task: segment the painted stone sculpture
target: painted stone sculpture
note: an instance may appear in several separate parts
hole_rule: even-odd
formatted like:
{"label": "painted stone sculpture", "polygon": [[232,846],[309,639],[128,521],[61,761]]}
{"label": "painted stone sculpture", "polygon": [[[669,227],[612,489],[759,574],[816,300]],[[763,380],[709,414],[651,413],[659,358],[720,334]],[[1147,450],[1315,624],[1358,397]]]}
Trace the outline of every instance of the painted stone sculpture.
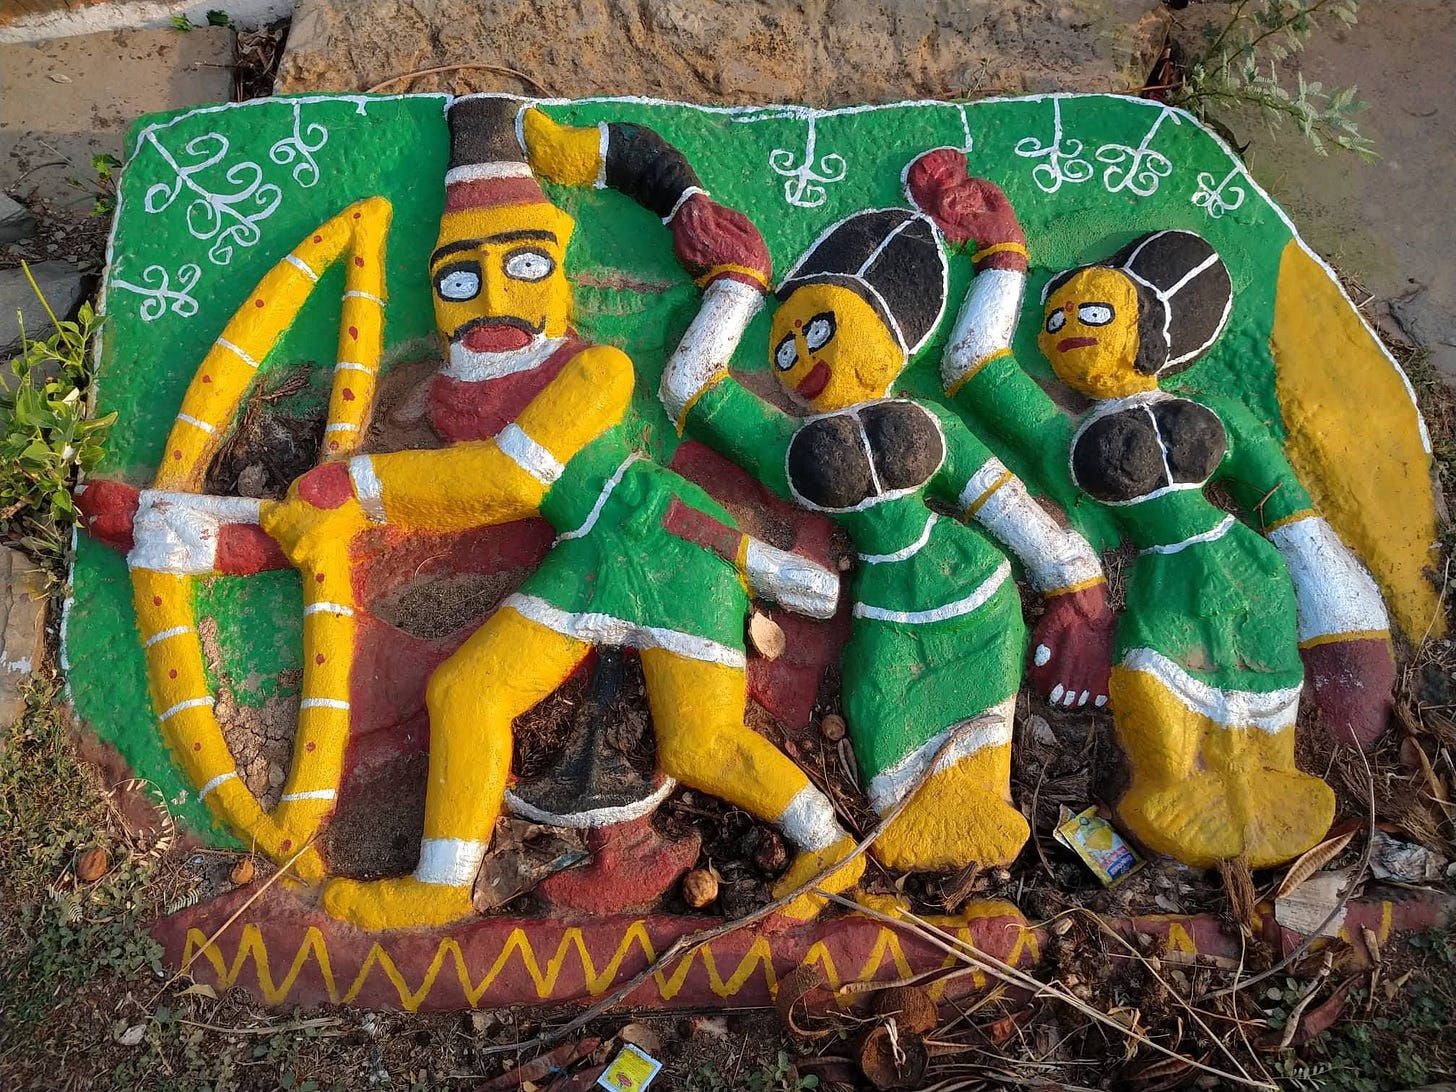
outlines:
{"label": "painted stone sculpture", "polygon": [[[1295,767],[1294,726],[1307,662],[1317,702],[1361,736],[1387,715],[1393,670],[1386,613],[1373,580],[1316,512],[1272,435],[1237,401],[1194,390],[1172,393],[1162,385],[1205,353],[1222,332],[1233,303],[1230,276],[1217,252],[1194,232],[1162,230],[1137,238],[1105,262],[1060,273],[1046,283],[1040,347],[1062,382],[1095,402],[1070,438],[1070,476],[1075,487],[1113,512],[1139,552],[1130,570],[1109,693],[1120,743],[1128,755],[1133,780],[1117,811],[1145,844],[1198,866],[1242,856],[1257,868],[1290,859],[1323,837],[1334,814],[1334,795],[1323,782]],[[951,397],[993,404],[1004,414],[1003,431],[1027,444],[1046,443],[1062,414],[1019,369],[1010,350],[1026,261],[1021,256],[997,278],[978,277],[945,358],[944,377]],[[967,178],[964,155],[943,149],[920,159],[908,175],[912,192],[942,215],[947,234],[994,247],[1021,242],[1021,230],[1004,195],[990,182]],[[1211,503],[1203,489],[1215,481],[1227,487],[1257,530]]]}
{"label": "painted stone sculpture", "polygon": [[[802,741],[810,709],[840,702],[894,715],[897,732],[853,739],[866,760],[893,762],[918,734],[950,745],[924,799],[910,799],[930,833],[931,853],[902,827],[875,850],[914,868],[997,847],[949,846],[964,836],[962,791],[985,815],[1013,822],[1004,803],[1004,745],[960,753],[968,743],[1004,738],[1004,722],[974,717],[1015,689],[1024,647],[1030,684],[1084,722],[1099,722],[1112,648],[1100,584],[1046,598],[1029,643],[1007,581],[979,611],[917,626],[851,615],[854,601],[907,613],[965,600],[1007,561],[1021,581],[1056,591],[1088,548],[1029,504],[1010,477],[966,521],[960,493],[993,453],[1098,552],[1118,544],[1126,508],[1090,496],[1069,465],[1077,396],[1037,349],[1042,314],[1017,312],[1024,292],[1165,228],[1197,232],[1224,261],[1233,298],[1225,330],[1187,371],[1167,379],[1165,392],[1213,412],[1228,448],[1210,484],[1233,485],[1251,530],[1271,519],[1285,487],[1262,505],[1224,474],[1283,449],[1316,508],[1372,572],[1401,632],[1441,633],[1429,447],[1399,369],[1235,156],[1180,111],[1111,95],[914,103],[837,110],[792,106],[713,108],[633,99],[538,102],[514,123],[464,124],[487,107],[437,96],[319,96],[189,110],[140,120],[129,139],[107,280],[99,412],[118,412],[100,473],[79,503],[88,513],[62,635],[71,694],[80,719],[164,794],[180,825],[218,851],[255,851],[307,881],[209,892],[156,925],[168,962],[220,988],[238,986],[273,1004],[323,1001],[409,1010],[600,1000],[682,939],[756,904],[757,893],[725,883],[719,909],[684,914],[660,865],[697,851],[678,821],[690,815],[713,858],[725,848],[697,813],[718,804],[670,796],[669,813],[587,831],[588,850],[612,847],[655,824],[672,852],[600,853],[529,892],[491,902],[490,878],[513,858],[510,838],[492,844],[475,891],[491,910],[435,926],[362,928],[326,913],[320,894],[331,881],[402,875],[419,857],[428,785],[432,815],[473,780],[498,790],[504,732],[492,672],[546,687],[532,658],[468,665],[490,611],[515,589],[571,614],[617,587],[566,584],[566,555],[597,565],[604,539],[539,519],[471,526],[554,507],[519,430],[561,465],[559,508],[591,508],[630,452],[640,453],[604,502],[595,527],[622,548],[606,549],[608,582],[639,569],[688,571],[693,589],[646,603],[678,631],[742,650],[743,609],[749,593],[787,634],[777,662],[751,655],[746,680],[768,738]],[[831,983],[913,977],[944,965],[944,952],[860,913],[733,931],[670,963],[631,994],[629,1005],[694,1007],[764,1003],[796,965],[818,965]],[[1292,552],[1297,626],[1272,660],[1295,685],[1291,640],[1327,729],[1368,743],[1387,701],[1376,671],[1353,668],[1385,646],[1355,618],[1306,628],[1308,591],[1338,583],[1300,579]],[[639,657],[603,644],[596,618],[573,635],[531,630],[560,660],[595,644],[595,664],[517,726],[505,806],[563,818],[535,789],[557,770],[555,740],[577,687]],[[439,921],[467,910],[463,884],[337,884],[328,905],[367,925]],[[972,903],[946,923],[964,942],[1019,965],[1035,960],[1042,935],[1007,903]],[[681,436],[657,399],[660,368],[698,361],[732,367],[688,412]],[[1178,739],[1206,762],[1210,742],[1283,759],[1288,733],[1215,733],[1173,706]],[[699,418],[711,413],[727,451],[764,430],[778,454],[757,468],[794,506],[697,440]],[[468,763],[430,769],[430,713],[478,705],[494,719],[457,729]],[[773,746],[745,780],[766,822],[797,775]],[[663,703],[706,708],[699,693],[625,687],[617,710],[643,726]],[[427,862],[464,872],[485,834],[439,825]],[[630,801],[579,810],[636,812],[670,786],[643,746]],[[883,660],[858,669],[854,688],[830,671],[853,628]],[[685,666],[715,676],[733,712],[713,711],[731,736],[742,721],[741,672]],[[1168,943],[1222,952],[1211,921],[1168,924]],[[915,657],[951,648],[959,673],[935,672],[916,706]],[[608,877],[642,897],[592,903],[558,896]],[[250,431],[256,417],[305,441],[287,460]],[[1390,903],[1351,904],[1350,938],[1366,923],[1384,939]],[[823,410],[820,419],[778,417],[788,379]],[[960,152],[918,153],[949,144],[975,160],[1018,213],[970,181]],[[1138,558],[1137,571],[1180,573],[1195,553]],[[793,271],[777,309],[761,307],[772,267]],[[555,232],[430,255],[485,233]],[[1229,533],[1220,548],[1272,562],[1268,548]],[[1163,750],[1141,755],[1139,778],[1183,761]],[[266,463],[266,488],[243,487],[241,458]],[[848,562],[839,610],[827,623],[834,568]],[[521,588],[538,571],[564,577],[544,593]],[[958,323],[939,313],[946,297],[967,300]],[[619,501],[646,498],[641,531]],[[562,337],[561,356],[537,358],[540,340]],[[880,503],[824,514],[874,490]],[[298,570],[259,523],[290,541]]]}
{"label": "painted stone sculpture", "polygon": [[[1105,703],[1106,586],[1097,557],[1078,533],[1064,530],[1030,499],[1024,486],[954,415],[931,403],[889,396],[892,385],[933,332],[945,305],[946,262],[934,223],[909,209],[860,212],[830,227],[800,259],[778,288],[769,351],[775,378],[813,415],[799,420],[768,404],[728,374],[726,364],[759,300],[734,285],[708,305],[665,368],[660,397],[678,426],[724,452],[779,494],[810,510],[828,514],[851,536],[857,552],[852,634],[843,659],[844,710],[870,803],[881,814],[891,809],[929,772],[924,784],[872,846],[881,862],[905,870],[1010,863],[1029,837],[1027,822],[1010,800],[1011,721],[1025,653],[1025,631],[1009,562],[987,536],[959,521],[976,522],[1016,556],[1051,607],[1038,629],[1039,667],[1082,705]],[[958,518],[944,518],[926,506],[931,500],[952,510]]]}

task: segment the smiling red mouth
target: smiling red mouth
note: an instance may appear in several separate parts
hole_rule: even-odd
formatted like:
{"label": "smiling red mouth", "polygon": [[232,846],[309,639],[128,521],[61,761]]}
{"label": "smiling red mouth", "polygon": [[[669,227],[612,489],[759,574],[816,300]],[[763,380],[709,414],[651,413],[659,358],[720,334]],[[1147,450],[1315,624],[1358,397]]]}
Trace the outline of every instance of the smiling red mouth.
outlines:
{"label": "smiling red mouth", "polygon": [[1059,352],[1065,352],[1075,348],[1088,347],[1098,344],[1098,339],[1094,337],[1082,337],[1078,338],[1069,338],[1063,339],[1057,343],[1056,347]]}
{"label": "smiling red mouth", "polygon": [[811,400],[818,396],[826,387],[831,377],[831,369],[822,361],[818,361],[815,365],[795,387],[796,391],[806,399]]}

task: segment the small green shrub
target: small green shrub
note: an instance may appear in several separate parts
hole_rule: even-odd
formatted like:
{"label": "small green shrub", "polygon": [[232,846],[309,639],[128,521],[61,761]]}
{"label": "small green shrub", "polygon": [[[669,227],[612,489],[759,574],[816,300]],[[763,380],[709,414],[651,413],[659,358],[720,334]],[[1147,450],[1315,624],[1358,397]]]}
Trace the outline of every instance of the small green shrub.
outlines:
{"label": "small green shrub", "polygon": [[39,341],[22,335],[22,353],[9,362],[14,378],[9,394],[0,395],[0,534],[18,543],[56,574],[63,562],[76,513],[70,493],[78,470],[90,470],[102,458],[104,438],[116,415],[91,419],[87,396],[93,372],[89,348],[102,322],[88,303],[83,304],[76,321],[59,320],[46,304],[55,331]]}
{"label": "small green shrub", "polygon": [[1301,52],[1325,20],[1351,27],[1357,22],[1358,0],[1238,0],[1221,30],[1209,30],[1203,43],[1184,45],[1189,57],[1181,84],[1169,90],[1169,100],[1204,120],[1217,119],[1228,111],[1251,110],[1274,132],[1291,122],[1320,155],[1328,154],[1328,144],[1353,152],[1368,162],[1379,157],[1370,140],[1360,133],[1353,116],[1365,107],[1352,87],[1325,87],[1298,74],[1294,93],[1284,87],[1280,65]]}

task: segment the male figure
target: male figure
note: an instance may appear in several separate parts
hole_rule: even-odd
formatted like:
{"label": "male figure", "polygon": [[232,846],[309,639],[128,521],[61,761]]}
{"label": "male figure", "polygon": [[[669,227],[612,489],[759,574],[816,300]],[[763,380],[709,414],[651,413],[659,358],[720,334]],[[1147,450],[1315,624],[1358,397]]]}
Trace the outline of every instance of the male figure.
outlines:
{"label": "male figure", "polygon": [[[828,801],[789,759],[743,723],[746,694],[743,631],[749,589],[820,617],[832,613],[836,592],[833,574],[742,535],[705,491],[632,451],[625,428],[635,376],[630,359],[614,348],[587,344],[570,327],[571,290],[563,269],[574,221],[547,201],[516,138],[516,100],[478,96],[457,100],[449,110],[452,146],[445,210],[430,266],[437,322],[449,358],[444,375],[458,403],[449,414],[452,448],[365,456],[323,466],[297,481],[286,502],[263,513],[262,524],[305,574],[312,555],[373,521],[444,532],[541,514],[559,533],[542,565],[432,678],[426,695],[432,733],[424,834],[418,866],[412,876],[373,882],[334,879],[324,890],[324,907],[333,915],[370,929],[439,926],[471,914],[471,888],[504,794],[512,750],[511,722],[564,682],[595,644],[639,649],[662,769],[679,780],[775,823],[800,851],[778,890],[789,890],[846,855],[853,846]],[[768,278],[767,250],[746,220],[714,203],[674,167],[682,157],[647,129],[614,126],[619,146],[601,157],[614,185],[637,195],[673,186],[671,215],[721,228],[692,234],[705,245],[679,255],[705,285],[720,279]],[[820,886],[837,891],[853,884],[864,867],[858,859],[831,874]],[[811,918],[823,902],[805,895],[787,907],[789,917]],[[525,405],[503,422],[499,406]]]}

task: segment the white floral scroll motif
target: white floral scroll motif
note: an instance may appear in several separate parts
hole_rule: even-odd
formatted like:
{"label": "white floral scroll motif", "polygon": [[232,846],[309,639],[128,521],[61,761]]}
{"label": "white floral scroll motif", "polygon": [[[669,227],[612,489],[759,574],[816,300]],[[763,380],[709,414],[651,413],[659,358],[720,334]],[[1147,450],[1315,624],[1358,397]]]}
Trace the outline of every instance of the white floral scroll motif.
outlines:
{"label": "white floral scroll motif", "polygon": [[142,272],[140,285],[114,277],[109,284],[112,289],[122,289],[144,297],[140,310],[141,319],[150,323],[169,311],[182,318],[190,318],[198,313],[198,303],[190,294],[201,278],[201,268],[195,263],[186,263],[177,270],[177,286],[172,285],[170,275],[161,265],[150,265]]}
{"label": "white floral scroll motif", "polygon": [[1151,148],[1152,142],[1164,120],[1172,118],[1174,125],[1182,124],[1172,109],[1164,108],[1137,147],[1124,144],[1110,143],[1100,146],[1096,153],[1097,161],[1108,165],[1103,173],[1103,183],[1109,193],[1117,193],[1126,189],[1144,198],[1155,194],[1161,181],[1171,173],[1173,165],[1167,157]]}
{"label": "white floral scroll motif", "polygon": [[317,123],[311,123],[306,127],[301,127],[301,104],[295,100],[291,105],[293,117],[292,133],[276,142],[270,149],[270,159],[281,167],[293,164],[292,178],[301,188],[309,188],[316,184],[320,177],[319,167],[312,153],[319,151],[327,143],[329,136],[328,129]]}
{"label": "white floral scroll motif", "polygon": [[215,265],[228,265],[237,247],[252,247],[262,236],[257,224],[273,214],[282,199],[279,186],[263,182],[263,170],[256,162],[242,161],[229,166],[223,175],[227,187],[215,187],[197,177],[225,160],[231,144],[221,133],[207,133],[192,139],[183,146],[183,155],[194,161],[183,165],[158,139],[153,131],[144,136],[174,172],[173,182],[157,182],[147,189],[144,201],[148,213],[157,214],[169,208],[185,190],[189,197],[185,218],[189,232],[196,239],[213,243],[207,255]]}
{"label": "white floral scroll motif", "polygon": [[784,191],[786,203],[799,208],[815,208],[821,206],[827,198],[825,186],[841,182],[847,175],[847,164],[843,157],[833,152],[816,160],[816,139],[815,118],[812,113],[807,116],[806,144],[802,162],[796,163],[795,153],[784,149],[773,149],[769,158],[772,169],[778,174],[785,177]]}
{"label": "white floral scroll motif", "polygon": [[1032,168],[1032,177],[1038,187],[1048,194],[1058,192],[1063,183],[1080,184],[1090,179],[1095,171],[1090,163],[1080,157],[1083,150],[1083,141],[1064,137],[1059,99],[1053,98],[1053,134],[1050,144],[1044,144],[1034,136],[1028,136],[1018,141],[1014,149],[1016,155],[1025,158],[1046,160]]}
{"label": "white floral scroll motif", "polygon": [[1211,219],[1218,219],[1226,212],[1234,211],[1242,205],[1246,195],[1244,187],[1230,184],[1239,172],[1235,166],[1215,187],[1214,176],[1208,172],[1200,172],[1198,179],[1199,190],[1192,196],[1192,202],[1195,206],[1203,208]]}

